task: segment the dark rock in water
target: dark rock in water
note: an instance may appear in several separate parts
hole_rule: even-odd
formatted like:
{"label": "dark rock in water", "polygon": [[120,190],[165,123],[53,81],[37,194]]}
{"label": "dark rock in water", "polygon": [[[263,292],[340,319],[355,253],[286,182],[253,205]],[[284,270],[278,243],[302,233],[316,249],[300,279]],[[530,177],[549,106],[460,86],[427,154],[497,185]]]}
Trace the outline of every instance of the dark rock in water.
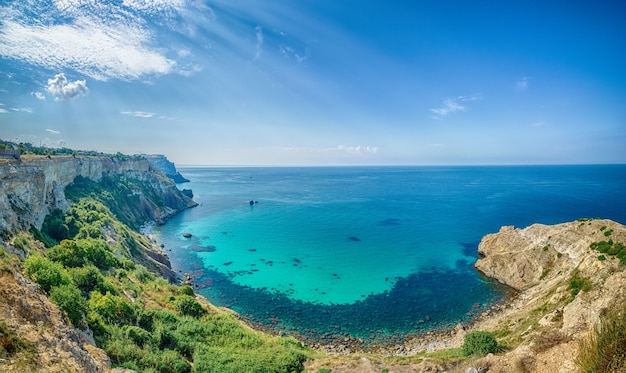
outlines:
{"label": "dark rock in water", "polygon": [[361,239],[357,237],[353,236],[351,236],[348,238],[352,241],[357,242],[361,242]]}
{"label": "dark rock in water", "polygon": [[249,203],[250,205],[254,205],[254,201],[252,200],[250,200]]}
{"label": "dark rock in water", "polygon": [[389,218],[384,220],[381,222],[381,225],[388,226],[397,226],[402,224],[400,220],[401,219],[393,218]]}
{"label": "dark rock in water", "polygon": [[227,262],[222,265],[224,266],[228,266],[232,264],[234,262],[231,261],[229,262]]}
{"label": "dark rock in water", "polygon": [[195,245],[188,247],[192,250],[198,252],[214,252],[216,251],[216,247],[213,245],[209,245],[205,247]]}
{"label": "dark rock in water", "polygon": [[301,262],[298,258],[294,258],[294,262],[298,263],[302,263]]}
{"label": "dark rock in water", "polygon": [[187,238],[191,238],[192,236],[192,234],[187,232],[186,232],[182,234],[183,236],[183,237]]}
{"label": "dark rock in water", "polygon": [[247,251],[251,252],[255,252],[258,250],[254,249],[250,249]]}
{"label": "dark rock in water", "polygon": [[184,195],[185,195],[190,198],[193,199],[193,193],[191,189],[184,189],[180,192]]}

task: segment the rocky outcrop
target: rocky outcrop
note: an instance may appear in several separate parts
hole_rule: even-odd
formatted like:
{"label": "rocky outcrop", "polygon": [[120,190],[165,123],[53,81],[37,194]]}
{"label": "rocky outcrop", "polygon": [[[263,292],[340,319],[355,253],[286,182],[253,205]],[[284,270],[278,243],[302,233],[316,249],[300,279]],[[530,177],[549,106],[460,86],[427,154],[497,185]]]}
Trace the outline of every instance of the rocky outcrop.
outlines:
{"label": "rocky outcrop", "polygon": [[64,318],[61,311],[43,294],[38,285],[27,282],[18,271],[1,270],[0,275],[0,320],[8,329],[13,331],[23,340],[32,345],[34,350],[30,353],[20,353],[4,362],[0,362],[0,372],[105,372],[109,370],[111,363],[109,358],[104,351],[97,347],[89,331],[82,331],[71,326]]}
{"label": "rocky outcrop", "polygon": [[149,187],[162,202],[159,206],[148,201],[139,189],[133,192],[139,194],[139,199],[144,201],[143,210],[148,212],[152,220],[161,221],[181,210],[196,205],[193,201],[182,194],[171,180],[167,178],[143,157],[91,156],[59,156],[55,157],[31,156],[22,156],[21,160],[0,159],[0,183],[2,192],[0,196],[0,233],[6,234],[33,226],[40,228],[46,215],[53,209],[58,207],[65,211],[70,207],[63,190],[79,176],[95,181],[100,181],[105,173],[111,173],[122,175],[129,179],[137,180]]}
{"label": "rocky outcrop", "polygon": [[[498,233],[485,236],[479,246],[480,258],[475,265],[478,270],[491,277],[520,291],[501,314],[486,319],[475,327],[507,334],[501,341],[516,346],[504,355],[489,356],[477,362],[477,366],[491,366],[490,372],[577,372],[576,359],[580,349],[579,341],[586,336],[608,311],[622,306],[626,300],[626,271],[617,258],[608,254],[604,255],[590,248],[592,243],[601,242],[626,243],[626,226],[610,220],[594,219],[582,219],[578,221],[554,225],[535,224],[523,229],[504,226]],[[573,278],[582,279],[587,285],[577,294],[573,293],[570,283]]]}
{"label": "rocky outcrop", "polygon": [[158,169],[162,172],[168,177],[172,179],[176,183],[182,183],[189,182],[189,180],[185,178],[177,171],[174,163],[168,160],[166,156],[158,154],[144,154],[143,157],[145,158]]}
{"label": "rocky outcrop", "polygon": [[539,285],[545,286],[546,282],[553,282],[563,278],[569,276],[574,269],[582,267],[592,267],[591,271],[599,270],[607,264],[597,260],[599,253],[590,249],[591,243],[611,239],[617,242],[626,242],[626,235],[624,226],[611,220],[594,219],[551,225],[534,224],[524,229],[515,228],[511,226],[502,227],[498,233],[486,235],[479,244],[478,251],[480,259],[476,262],[475,267],[484,274],[518,290],[527,290]]}

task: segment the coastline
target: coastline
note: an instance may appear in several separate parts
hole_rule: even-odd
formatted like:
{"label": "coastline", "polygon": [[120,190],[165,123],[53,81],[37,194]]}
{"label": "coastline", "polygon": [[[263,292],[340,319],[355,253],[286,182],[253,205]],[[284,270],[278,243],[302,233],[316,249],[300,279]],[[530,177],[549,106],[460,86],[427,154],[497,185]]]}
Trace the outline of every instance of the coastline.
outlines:
{"label": "coastline", "polygon": [[479,308],[474,311],[482,311],[469,321],[459,321],[455,326],[441,330],[417,332],[404,338],[389,336],[390,340],[395,340],[399,342],[386,344],[368,344],[363,339],[338,335],[332,336],[332,343],[322,343],[297,333],[278,332],[270,326],[256,322],[251,322],[231,309],[226,308],[242,322],[257,330],[276,336],[290,336],[299,340],[304,346],[333,355],[344,356],[359,354],[377,354],[389,356],[411,356],[419,353],[432,352],[447,349],[462,347],[465,335],[469,332],[477,330],[491,330],[502,320],[524,307],[523,299],[529,298],[522,293],[510,288],[509,293],[501,300],[483,309]]}

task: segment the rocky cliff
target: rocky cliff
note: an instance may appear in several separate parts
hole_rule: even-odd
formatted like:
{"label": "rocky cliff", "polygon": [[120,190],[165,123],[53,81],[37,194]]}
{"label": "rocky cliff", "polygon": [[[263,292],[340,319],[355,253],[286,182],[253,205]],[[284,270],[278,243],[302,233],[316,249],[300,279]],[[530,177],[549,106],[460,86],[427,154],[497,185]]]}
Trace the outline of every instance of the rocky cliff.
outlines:
{"label": "rocky cliff", "polygon": [[0,233],[6,234],[28,228],[32,225],[40,229],[46,215],[54,208],[60,208],[65,211],[70,206],[64,194],[65,187],[71,184],[78,176],[99,182],[105,174],[122,175],[129,179],[137,180],[148,186],[158,197],[158,203],[144,196],[141,190],[134,191],[139,197],[149,220],[161,221],[181,210],[194,205],[193,201],[178,190],[173,181],[167,178],[147,160],[141,157],[89,156],[60,156],[54,157],[32,156],[23,156],[20,160],[0,159],[0,166]]}
{"label": "rocky cliff", "polygon": [[[554,225],[536,224],[523,229],[506,226],[497,233],[485,236],[479,246],[480,258],[475,265],[478,270],[491,277],[520,291],[519,295],[499,313],[487,317],[475,327],[496,331],[502,342],[515,348],[502,355],[491,356],[478,362],[477,366],[491,366],[490,372],[577,372],[576,358],[580,352],[580,342],[611,310],[618,310],[626,303],[626,274],[624,266],[615,254],[626,242],[626,226],[610,220],[594,219],[581,219],[577,221]],[[604,253],[592,249],[602,242],[609,249]]]}
{"label": "rocky cliff", "polygon": [[166,156],[158,154],[144,154],[143,157],[145,158],[158,169],[161,171],[168,177],[175,181],[175,183],[182,183],[189,182],[189,180],[185,178],[177,171],[174,163],[168,160]]}

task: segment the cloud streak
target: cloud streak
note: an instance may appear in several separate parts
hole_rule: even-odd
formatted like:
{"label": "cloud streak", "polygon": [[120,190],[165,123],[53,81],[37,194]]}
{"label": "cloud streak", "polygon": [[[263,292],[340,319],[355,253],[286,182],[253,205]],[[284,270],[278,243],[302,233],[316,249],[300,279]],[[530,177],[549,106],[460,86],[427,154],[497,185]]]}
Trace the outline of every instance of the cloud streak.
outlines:
{"label": "cloud streak", "polygon": [[437,108],[429,109],[433,113],[432,117],[435,119],[441,119],[453,113],[460,111],[464,111],[467,109],[467,105],[464,103],[475,101],[482,99],[482,96],[478,94],[467,96],[459,96],[455,98],[448,98],[444,99],[441,106]]}
{"label": "cloud streak", "polygon": [[338,145],[337,150],[351,154],[361,155],[362,154],[377,154],[379,150],[380,149],[376,146],[370,147],[372,146],[360,146],[362,145],[354,146]]}
{"label": "cloud streak", "polygon": [[[61,1],[44,1],[38,2],[16,2],[0,9],[6,17],[0,25],[0,56],[23,61],[52,70],[72,69],[97,80],[119,79],[124,80],[134,80],[146,75],[155,75],[166,74],[176,71],[177,63],[166,56],[163,48],[157,48],[155,41],[158,30],[149,28],[150,21],[163,24],[180,22],[180,15],[187,3],[182,0],[124,0],[122,4],[109,2]],[[32,14],[37,14],[37,18],[33,19]]]}
{"label": "cloud streak", "polygon": [[124,115],[135,117],[146,118],[151,118],[155,116],[156,114],[151,112],[137,111],[122,111],[121,114]]}
{"label": "cloud streak", "polygon": [[254,58],[255,62],[258,58],[259,60],[262,54],[262,48],[264,40],[263,30],[261,26],[257,26],[255,29],[257,43],[256,44],[256,52]]}
{"label": "cloud streak", "polygon": [[73,82],[68,82],[67,77],[62,73],[58,73],[60,74],[56,74],[54,78],[48,80],[47,91],[54,95],[56,100],[59,101],[68,99],[72,99],[81,96],[86,95],[88,91],[88,88],[86,84],[86,80],[77,80]]}

